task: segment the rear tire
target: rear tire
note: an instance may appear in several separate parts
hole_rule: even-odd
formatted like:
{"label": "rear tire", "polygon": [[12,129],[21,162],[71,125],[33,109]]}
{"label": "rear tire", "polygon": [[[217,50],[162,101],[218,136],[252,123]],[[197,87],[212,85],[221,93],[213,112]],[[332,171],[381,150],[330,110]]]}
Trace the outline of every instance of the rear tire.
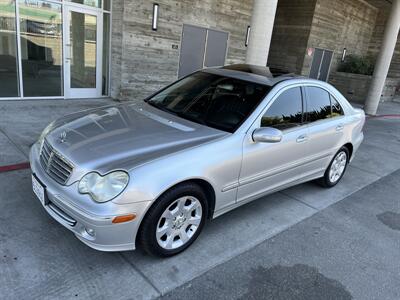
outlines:
{"label": "rear tire", "polygon": [[335,155],[327,168],[323,177],[317,180],[320,185],[327,188],[330,188],[336,185],[341,179],[346,171],[350,156],[349,155],[349,151],[347,147],[342,147]]}
{"label": "rear tire", "polygon": [[206,195],[202,188],[196,184],[188,182],[174,187],[163,194],[157,199],[147,213],[141,224],[138,237],[138,243],[144,251],[151,255],[163,257],[167,257],[175,255],[183,251],[191,245],[197,238],[202,230],[207,217],[208,205]]}

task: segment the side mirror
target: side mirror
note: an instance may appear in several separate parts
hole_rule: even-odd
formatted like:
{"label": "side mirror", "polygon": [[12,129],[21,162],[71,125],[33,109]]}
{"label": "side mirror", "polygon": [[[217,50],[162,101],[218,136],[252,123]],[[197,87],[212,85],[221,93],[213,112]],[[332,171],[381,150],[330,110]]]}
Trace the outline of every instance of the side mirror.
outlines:
{"label": "side mirror", "polygon": [[270,127],[262,127],[257,129],[253,131],[252,137],[254,142],[269,143],[277,143],[281,141],[283,135],[281,131],[277,129]]}

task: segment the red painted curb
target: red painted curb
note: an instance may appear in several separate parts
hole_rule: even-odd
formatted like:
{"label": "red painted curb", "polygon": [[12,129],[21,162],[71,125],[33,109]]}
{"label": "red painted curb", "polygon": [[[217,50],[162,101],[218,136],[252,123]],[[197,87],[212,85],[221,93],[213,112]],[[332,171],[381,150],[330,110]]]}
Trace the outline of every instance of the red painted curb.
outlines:
{"label": "red painted curb", "polygon": [[22,163],[17,164],[2,166],[0,166],[0,173],[12,171],[25,169],[29,169],[30,167],[30,163],[28,162],[24,162]]}

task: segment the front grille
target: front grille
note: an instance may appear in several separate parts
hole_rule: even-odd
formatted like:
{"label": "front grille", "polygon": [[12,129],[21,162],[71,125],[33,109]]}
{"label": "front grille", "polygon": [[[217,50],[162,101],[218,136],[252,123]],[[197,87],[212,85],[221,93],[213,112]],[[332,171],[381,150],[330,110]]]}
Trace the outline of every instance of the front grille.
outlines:
{"label": "front grille", "polygon": [[48,175],[60,184],[65,185],[69,178],[71,174],[74,166],[70,163],[58,153],[54,150],[52,146],[45,139],[40,155],[40,161],[42,166]]}

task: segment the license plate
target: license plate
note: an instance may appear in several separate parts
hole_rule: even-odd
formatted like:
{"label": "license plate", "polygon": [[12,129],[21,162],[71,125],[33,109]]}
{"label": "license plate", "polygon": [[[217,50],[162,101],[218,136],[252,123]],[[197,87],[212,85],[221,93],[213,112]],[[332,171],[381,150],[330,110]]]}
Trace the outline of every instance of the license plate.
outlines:
{"label": "license plate", "polygon": [[37,196],[40,201],[41,201],[42,205],[45,205],[45,190],[44,188],[35,177],[35,176],[32,175],[32,186],[34,194]]}

